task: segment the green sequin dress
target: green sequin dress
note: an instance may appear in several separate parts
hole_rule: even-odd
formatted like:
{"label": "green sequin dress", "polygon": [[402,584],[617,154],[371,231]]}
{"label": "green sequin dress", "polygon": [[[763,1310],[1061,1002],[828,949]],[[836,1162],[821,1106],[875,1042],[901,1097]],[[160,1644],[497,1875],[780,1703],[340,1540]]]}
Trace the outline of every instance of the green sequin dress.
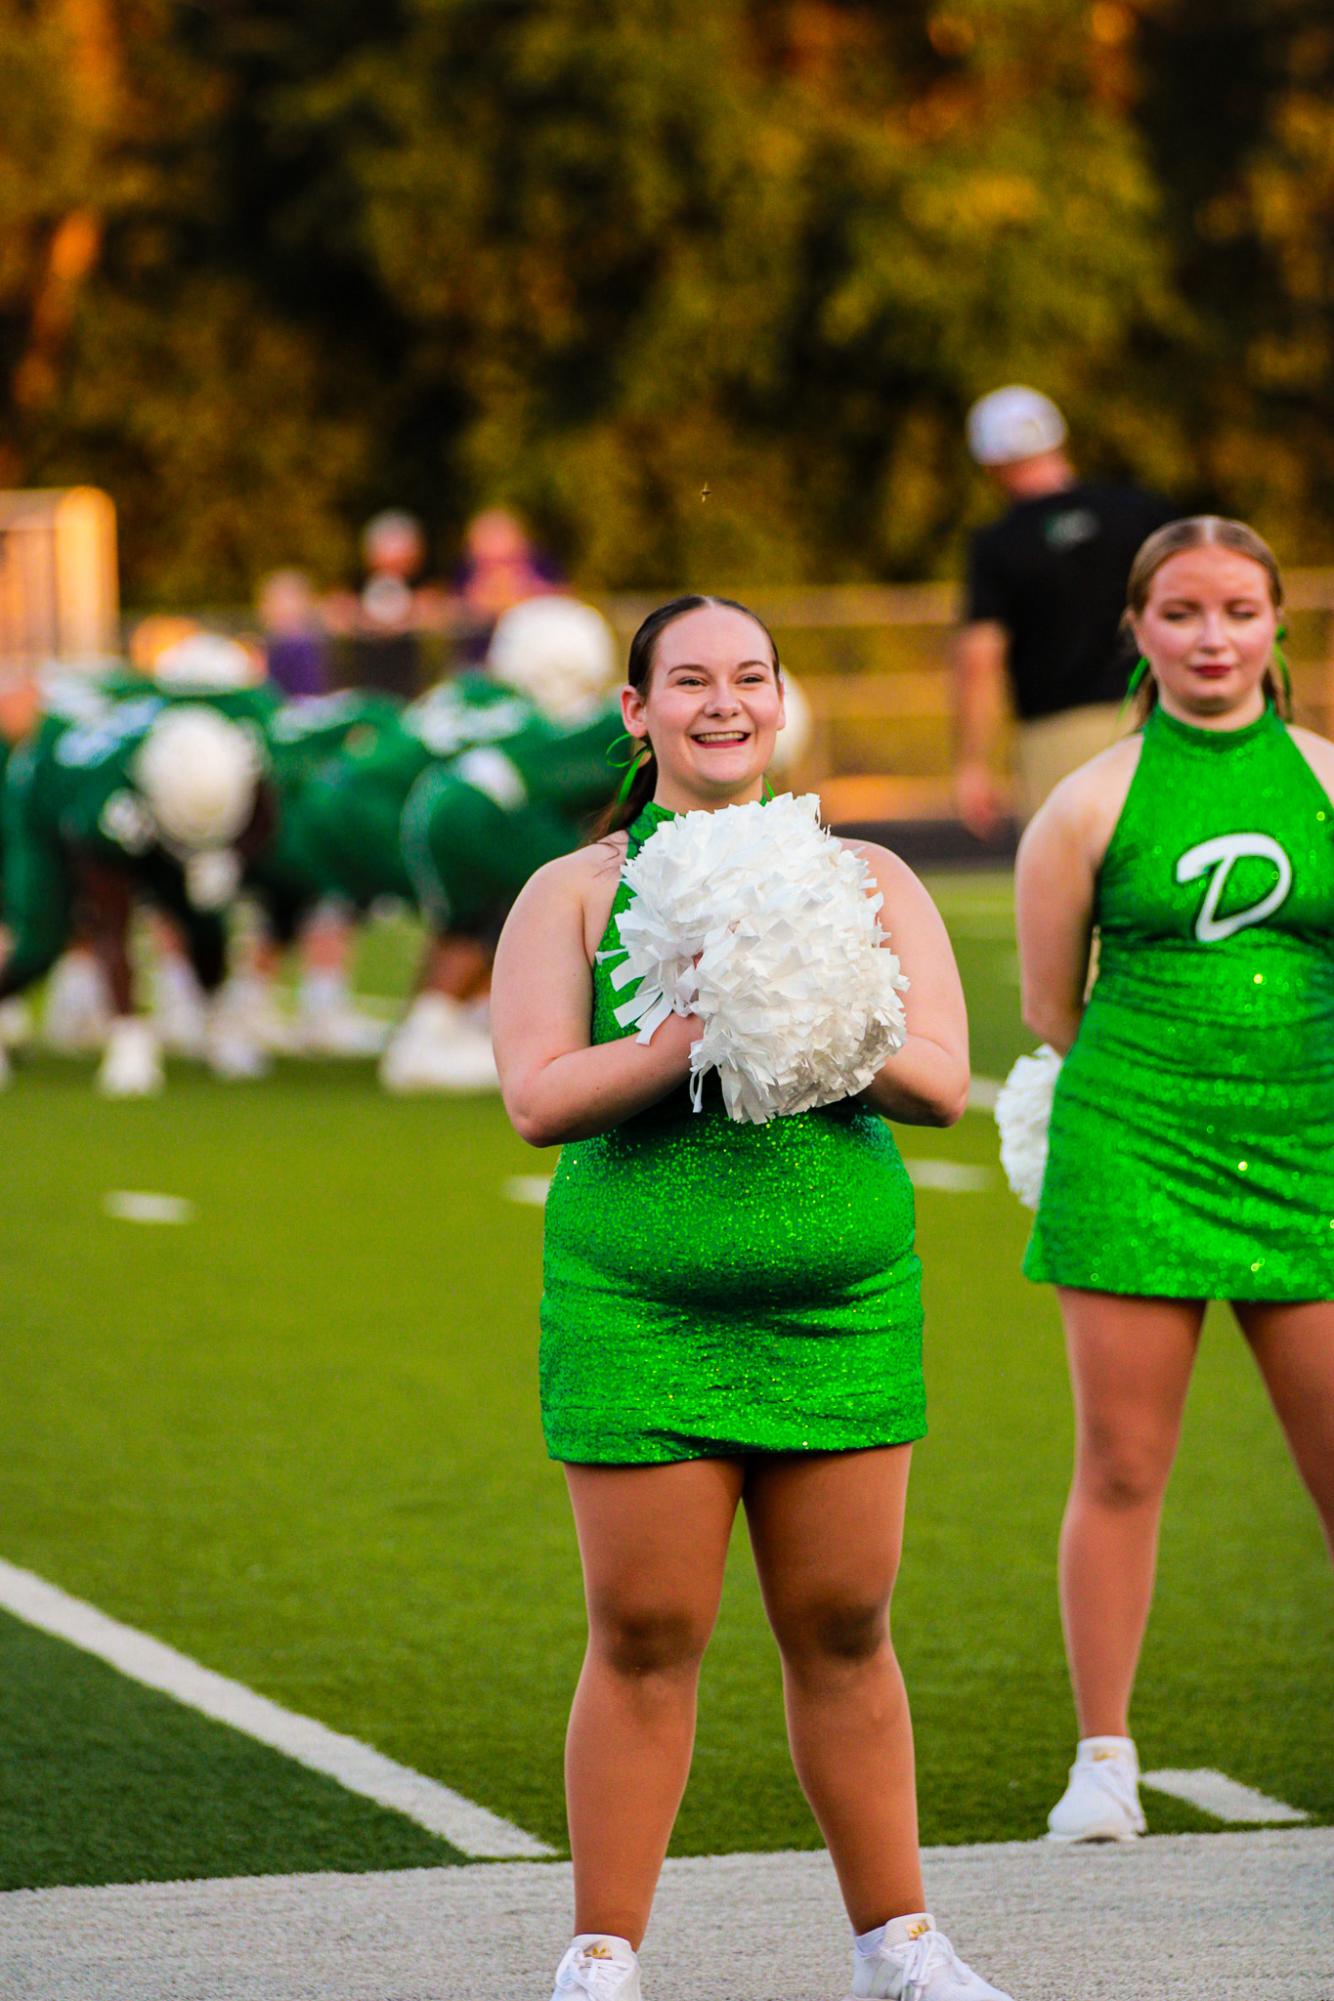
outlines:
{"label": "green sequin dress", "polygon": [[1194,729],[1155,709],[1146,721],[1139,763],[1099,874],[1095,915],[1102,936],[1097,980],[1055,1090],[1047,1170],[1024,1269],[1031,1279],[1127,1295],[1284,1301],[1334,1298],[1334,806],[1272,707],[1254,724],[1229,732]]}
{"label": "green sequin dress", "polygon": [[[751,1127],[728,1119],[714,1078],[699,1113],[692,1112],[686,1085],[606,1133],[565,1145],[547,1202],[541,1356],[542,1420],[551,1457],[567,1462],[646,1463],[769,1452],[846,1450],[907,1442],[925,1433],[920,1287],[911,1185],[889,1128],[857,1099]],[[613,1012],[634,990],[613,991],[607,960],[594,965],[593,1043],[636,1032],[618,1026]],[[631,855],[671,814],[651,803],[629,829]],[[601,947],[620,959],[618,920],[633,895],[621,881]]]}

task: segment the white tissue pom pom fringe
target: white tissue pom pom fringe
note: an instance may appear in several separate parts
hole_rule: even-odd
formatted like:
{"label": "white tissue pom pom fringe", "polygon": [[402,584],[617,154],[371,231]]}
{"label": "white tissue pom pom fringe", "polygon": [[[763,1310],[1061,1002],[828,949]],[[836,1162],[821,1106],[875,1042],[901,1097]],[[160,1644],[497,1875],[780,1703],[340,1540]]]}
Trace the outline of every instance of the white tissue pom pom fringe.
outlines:
{"label": "white tissue pom pom fringe", "polygon": [[771,801],[683,814],[663,823],[622,871],[636,898],[618,920],[625,957],[610,975],[618,990],[638,980],[638,992],[615,1011],[621,1026],[637,1022],[644,1043],[671,1013],[698,1015],[705,1025],[691,1055],[691,1097],[699,1111],[705,1074],[718,1070],[726,1111],[734,1121],[758,1124],[843,1099],[864,1089],[907,1034],[900,994],[909,986],[876,918],[883,901],[866,862],[819,825],[816,795],[780,795]]}
{"label": "white tissue pom pom fringe", "polygon": [[1048,1138],[1054,1091],[1063,1060],[1053,1047],[1043,1043],[1034,1054],[1018,1058],[998,1093],[994,1113],[1000,1136],[1000,1157],[1010,1188],[1023,1204],[1035,1210],[1039,1205],[1048,1152]]}

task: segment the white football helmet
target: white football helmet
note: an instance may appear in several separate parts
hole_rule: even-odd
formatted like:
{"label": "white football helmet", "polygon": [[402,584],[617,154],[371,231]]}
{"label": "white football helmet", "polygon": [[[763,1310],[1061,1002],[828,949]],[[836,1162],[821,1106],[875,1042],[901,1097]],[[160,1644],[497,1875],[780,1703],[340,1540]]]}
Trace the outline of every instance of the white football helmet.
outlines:
{"label": "white football helmet", "polygon": [[242,833],[252,815],[262,768],[260,752],[251,731],[199,703],[166,709],[153,721],[134,759],[133,775],[165,844],[188,852],[226,847]]}
{"label": "white football helmet", "polygon": [[174,690],[218,691],[254,685],[260,677],[256,662],[249,651],[236,641],[214,632],[198,631],[166,648],[154,662],[151,678],[163,687]]}
{"label": "white football helmet", "polygon": [[770,765],[771,770],[786,777],[799,765],[810,744],[814,727],[814,720],[810,702],[799,684],[788,670],[784,667],[782,677],[786,722],[777,735]]}
{"label": "white football helmet", "polygon": [[597,706],[618,678],[616,644],[610,625],[594,607],[564,597],[544,596],[526,600],[503,613],[493,631],[487,655],[488,670],[497,679],[523,692],[554,721],[569,722]]}

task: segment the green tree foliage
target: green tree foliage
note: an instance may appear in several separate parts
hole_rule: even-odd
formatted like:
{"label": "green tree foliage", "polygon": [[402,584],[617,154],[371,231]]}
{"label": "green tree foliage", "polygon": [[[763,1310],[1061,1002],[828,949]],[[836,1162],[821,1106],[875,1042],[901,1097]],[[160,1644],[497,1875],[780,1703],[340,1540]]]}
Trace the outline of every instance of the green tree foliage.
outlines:
{"label": "green tree foliage", "polygon": [[907,575],[948,569],[987,498],[960,450],[961,415],[973,396],[1003,380],[1035,380],[1067,408],[1083,463],[1255,516],[1295,558],[1327,554],[1314,525],[1328,484],[1329,269],[1322,236],[1332,188],[1331,32],[1314,0],[908,0],[713,0],[413,0],[300,8],[274,0],[0,0],[0,87],[22,113],[0,137],[0,322],[6,481],[98,479],[119,501],[130,591],[217,601],[247,590],[260,568],[295,559],[330,577],[350,564],[360,515],[391,500],[418,508],[445,545],[475,506],[512,501],[590,585]]}
{"label": "green tree foliage", "polygon": [[1334,412],[1328,388],[1334,363],[1334,268],[1329,237],[1334,207],[1334,21],[1327,7],[1304,0],[1170,0],[1146,19],[1138,48],[1141,123],[1163,194],[1178,293],[1188,305],[1174,341],[1151,374],[1159,397],[1170,399],[1182,457],[1192,456],[1206,489],[1265,526],[1280,546],[1310,560],[1330,558],[1334,472]]}

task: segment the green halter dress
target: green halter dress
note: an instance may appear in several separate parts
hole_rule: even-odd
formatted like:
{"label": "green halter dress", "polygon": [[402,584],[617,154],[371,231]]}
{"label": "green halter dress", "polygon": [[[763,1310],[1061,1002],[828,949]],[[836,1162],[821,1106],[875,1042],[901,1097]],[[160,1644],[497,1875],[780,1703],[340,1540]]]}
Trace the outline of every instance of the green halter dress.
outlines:
{"label": "green halter dress", "polygon": [[[911,1183],[887,1125],[858,1099],[752,1126],[729,1120],[714,1079],[697,1114],[685,1086],[608,1132],[564,1146],[547,1202],[541,1356],[542,1418],[550,1456],[565,1462],[646,1463],[769,1452],[844,1450],[908,1442],[925,1432],[920,1289]],[[620,882],[594,974],[593,1043],[636,1032],[617,1023],[614,1012],[635,989],[613,990],[610,966],[624,957],[617,921],[634,894]],[[671,813],[650,803],[629,828],[631,856]]]}
{"label": "green halter dress", "polygon": [[1234,732],[1199,730],[1154,709],[1145,723],[1140,760],[1098,878],[1095,915],[1102,936],[1097,981],[1056,1085],[1043,1194],[1023,1267],[1030,1279],[1127,1295],[1284,1301],[1334,1298],[1334,807],[1273,708]]}

